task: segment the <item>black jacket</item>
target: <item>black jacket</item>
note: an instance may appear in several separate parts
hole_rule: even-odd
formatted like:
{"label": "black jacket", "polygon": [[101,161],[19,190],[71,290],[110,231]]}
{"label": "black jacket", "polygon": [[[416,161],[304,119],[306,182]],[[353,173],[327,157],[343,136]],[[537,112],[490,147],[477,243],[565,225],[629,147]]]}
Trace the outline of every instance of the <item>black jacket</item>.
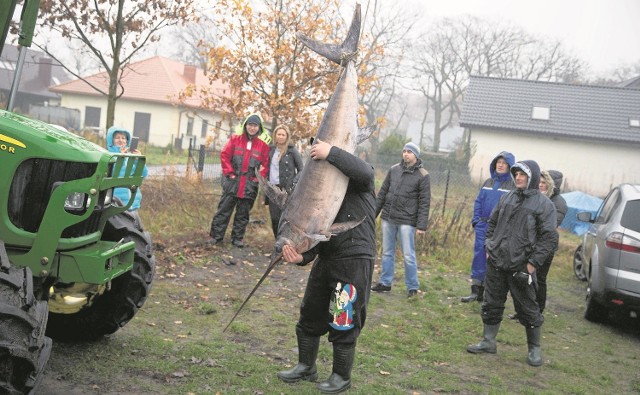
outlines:
{"label": "black jacket", "polygon": [[333,146],[326,160],[345,174],[350,179],[343,202],[335,219],[335,224],[365,218],[361,224],[352,229],[331,237],[329,241],[322,242],[303,254],[303,262],[307,263],[313,260],[316,255],[320,255],[322,259],[335,260],[354,258],[375,258],[376,246],[375,217],[375,195],[374,170],[371,165],[355,156],[337,147]]}
{"label": "black jacket", "polygon": [[554,170],[548,170],[549,174],[554,181],[555,186],[553,193],[550,198],[554,204],[556,208],[557,220],[558,227],[562,222],[568,210],[568,207],[566,201],[560,194],[560,188],[562,184],[563,180],[563,175],[560,171]]}
{"label": "black jacket", "polygon": [[382,211],[382,219],[397,225],[411,225],[420,230],[426,230],[427,228],[430,206],[430,177],[428,171],[422,167],[422,162],[419,158],[417,162],[413,167],[407,167],[401,162],[391,167],[388,172],[377,197],[376,206],[376,218]]}
{"label": "black jacket", "polygon": [[524,168],[530,173],[528,188],[513,190],[502,196],[498,204],[493,211],[488,222],[485,244],[488,253],[495,261],[496,266],[500,269],[507,271],[526,271],[526,264],[530,263],[539,268],[544,264],[547,257],[554,253],[558,244],[556,213],[553,203],[539,191],[540,171],[536,161],[523,161],[515,164],[511,169],[511,173]]}
{"label": "black jacket", "polygon": [[[287,150],[282,156],[279,161],[279,186],[287,192],[291,192],[303,167],[302,157],[293,145],[288,145]],[[276,147],[272,145],[269,152],[269,161],[271,162]]]}

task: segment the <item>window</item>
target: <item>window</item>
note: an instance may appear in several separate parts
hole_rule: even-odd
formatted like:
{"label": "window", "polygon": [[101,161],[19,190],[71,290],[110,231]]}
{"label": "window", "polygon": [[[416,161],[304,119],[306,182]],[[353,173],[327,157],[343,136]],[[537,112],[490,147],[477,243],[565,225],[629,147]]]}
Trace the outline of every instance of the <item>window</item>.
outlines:
{"label": "window", "polygon": [[202,123],[201,132],[201,136],[202,138],[206,138],[209,126],[208,120],[203,120]]}
{"label": "window", "polygon": [[150,113],[135,112],[134,117],[134,124],[133,135],[139,137],[141,141],[149,142],[150,123],[151,115]]}
{"label": "window", "polygon": [[640,119],[629,118],[629,126],[631,127],[640,128]]}
{"label": "window", "polygon": [[607,223],[611,215],[614,211],[614,208],[617,207],[620,201],[620,194],[618,189],[613,189],[605,199],[600,208],[596,218],[595,223]]}
{"label": "window", "polygon": [[97,107],[86,106],[85,109],[85,127],[99,127],[100,125],[101,108]]}
{"label": "window", "polygon": [[187,117],[187,129],[186,134],[187,136],[191,136],[193,135],[194,119],[193,117]]}
{"label": "window", "polygon": [[624,209],[621,219],[621,225],[636,232],[640,232],[640,200],[632,200],[628,201]]}
{"label": "window", "polygon": [[535,120],[549,120],[550,118],[550,107],[534,106],[532,110],[531,118]]}

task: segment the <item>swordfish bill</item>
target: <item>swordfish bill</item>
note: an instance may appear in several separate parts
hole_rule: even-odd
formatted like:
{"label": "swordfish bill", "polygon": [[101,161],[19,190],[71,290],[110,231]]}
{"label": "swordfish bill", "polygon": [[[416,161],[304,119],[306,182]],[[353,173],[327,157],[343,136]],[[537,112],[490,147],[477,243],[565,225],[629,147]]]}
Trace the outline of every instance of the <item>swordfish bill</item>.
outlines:
{"label": "swordfish bill", "polygon": [[[225,329],[226,330],[259,286],[278,263],[282,261],[282,247],[287,244],[293,246],[298,253],[306,252],[322,241],[329,240],[332,235],[338,234],[358,225],[365,219],[333,224],[345,196],[349,180],[342,172],[325,160],[315,161],[309,158],[300,174],[297,185],[290,195],[271,185],[258,173],[255,173],[263,190],[269,198],[271,204],[276,204],[283,209],[271,261],[264,273],[233,317]],[[353,154],[357,144],[369,137],[375,128],[359,128],[357,120],[358,109],[356,68],[355,59],[357,52],[361,26],[360,5],[357,4],[349,31],[343,43],[339,45],[322,43],[298,34],[298,38],[304,45],[341,66],[342,70],[339,80],[322,119],[314,141],[321,140]]]}

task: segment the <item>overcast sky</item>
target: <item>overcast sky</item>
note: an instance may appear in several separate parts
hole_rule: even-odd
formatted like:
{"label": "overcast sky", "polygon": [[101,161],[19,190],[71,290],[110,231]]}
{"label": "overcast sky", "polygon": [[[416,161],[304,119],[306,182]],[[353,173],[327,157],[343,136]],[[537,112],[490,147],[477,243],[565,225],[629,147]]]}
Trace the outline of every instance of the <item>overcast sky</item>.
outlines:
{"label": "overcast sky", "polygon": [[491,20],[497,20],[521,27],[533,34],[561,40],[567,48],[590,64],[592,73],[600,74],[624,63],[640,62],[640,0],[535,0],[531,1],[519,0],[405,0],[423,9],[427,18],[452,17],[468,14]]}

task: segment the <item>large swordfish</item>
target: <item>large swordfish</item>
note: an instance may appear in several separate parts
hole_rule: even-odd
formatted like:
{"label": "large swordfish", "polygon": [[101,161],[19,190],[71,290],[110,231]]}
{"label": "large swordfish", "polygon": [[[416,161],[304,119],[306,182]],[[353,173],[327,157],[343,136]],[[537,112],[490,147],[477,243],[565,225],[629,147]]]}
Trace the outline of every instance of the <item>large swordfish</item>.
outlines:
{"label": "large swordfish", "polygon": [[[271,204],[276,204],[284,208],[280,221],[272,259],[266,271],[225,328],[225,331],[276,264],[282,260],[282,247],[287,244],[293,246],[299,254],[306,252],[322,241],[327,241],[330,237],[359,225],[364,219],[349,222],[333,224],[345,196],[349,180],[342,172],[325,160],[316,161],[309,158],[291,195],[274,187],[257,174],[261,186],[269,198]],[[353,154],[357,144],[367,139],[376,128],[359,128],[357,118],[358,112],[356,58],[361,26],[360,5],[357,3],[348,35],[341,45],[322,43],[299,34],[297,38],[310,49],[342,66],[341,74],[334,93],[330,100],[315,137],[314,141],[321,140]]]}

